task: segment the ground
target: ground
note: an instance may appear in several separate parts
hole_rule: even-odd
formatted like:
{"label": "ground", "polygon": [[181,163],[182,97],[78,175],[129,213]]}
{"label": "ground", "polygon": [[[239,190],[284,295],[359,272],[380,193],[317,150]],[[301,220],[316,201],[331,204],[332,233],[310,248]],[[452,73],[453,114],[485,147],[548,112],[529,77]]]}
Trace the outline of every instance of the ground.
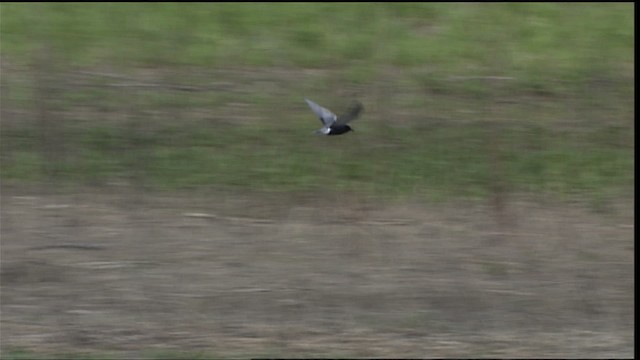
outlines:
{"label": "ground", "polygon": [[[253,357],[516,358],[609,358],[634,356],[634,247],[635,85],[634,18],[631,4],[404,4],[269,4],[131,5],[100,4],[78,7],[73,4],[1,4],[0,104],[1,353],[2,359],[65,358],[246,358]],[[351,133],[337,137],[312,136],[320,123],[304,102],[305,96],[339,113],[356,99],[366,107]]]}
{"label": "ground", "polygon": [[264,193],[254,194],[217,190],[166,193],[115,185],[66,191],[49,187],[13,186],[2,188],[2,351],[5,355],[24,350],[38,354],[83,353],[123,357],[189,353],[215,357],[284,356],[317,357],[521,357],[591,358],[632,357],[634,348],[633,201],[626,199],[617,201],[603,213],[578,204],[561,203],[548,198],[512,194],[505,203],[505,219],[498,221],[490,202],[457,200],[432,204],[408,201],[383,201],[355,196]]}

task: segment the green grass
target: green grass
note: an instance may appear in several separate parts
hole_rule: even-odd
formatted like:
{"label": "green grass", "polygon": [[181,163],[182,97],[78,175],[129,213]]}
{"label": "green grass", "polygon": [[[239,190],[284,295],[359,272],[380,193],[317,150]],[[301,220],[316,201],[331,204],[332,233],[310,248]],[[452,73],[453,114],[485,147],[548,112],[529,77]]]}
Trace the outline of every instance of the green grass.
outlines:
{"label": "green grass", "polygon": [[[234,354],[219,354],[215,352],[193,351],[161,350],[149,350],[141,349],[136,357],[143,359],[155,360],[184,359],[202,360],[209,359],[233,359],[244,358],[248,359],[255,358],[279,358],[283,352],[278,350],[267,347],[260,353],[238,352]],[[63,353],[44,353],[36,352],[21,348],[10,347],[9,351],[4,351],[2,355],[2,360],[51,360],[58,359],[81,360],[98,360],[127,358],[129,356],[111,352],[98,352],[84,353],[80,351],[71,351]]]}
{"label": "green grass", "polygon": [[[225,128],[223,137],[216,131],[161,129],[137,139],[121,130],[104,127],[93,127],[76,133],[68,147],[75,150],[59,163],[58,179],[81,184],[103,184],[136,173],[140,182],[152,187],[175,189],[211,185],[281,191],[320,191],[332,189],[399,196],[425,195],[431,198],[456,196],[485,197],[498,178],[512,190],[523,192],[544,192],[569,195],[590,194],[594,196],[613,188],[625,188],[633,184],[633,154],[628,148],[605,145],[616,141],[618,134],[612,131],[609,141],[602,139],[597,143],[590,141],[593,136],[605,137],[601,130],[573,139],[570,134],[536,128],[501,128],[499,136],[507,141],[500,150],[500,173],[494,170],[488,148],[496,135],[483,124],[479,124],[444,126],[434,129],[394,129],[385,133],[382,144],[394,144],[392,152],[387,146],[376,146],[379,137],[362,125],[349,139],[313,137],[306,128],[284,136],[278,126]],[[15,147],[12,160],[3,162],[3,179],[8,180],[43,180],[44,156],[28,147]],[[167,145],[170,133],[172,145]]]}
{"label": "green grass", "polygon": [[52,360],[56,359],[85,360],[92,360],[109,359],[120,358],[115,356],[107,354],[102,355],[88,354],[76,351],[54,354],[49,353],[49,354],[38,353],[24,349],[13,348],[3,352],[2,357],[3,360]]}
{"label": "green grass", "polygon": [[443,4],[425,3],[383,4],[346,3],[336,4],[301,3],[221,3],[180,5],[168,3],[150,4],[123,4],[91,3],[80,6],[65,3],[9,4],[1,7],[3,53],[30,61],[33,50],[47,43],[70,63],[81,66],[100,64],[131,66],[184,65],[215,66],[290,66],[308,67],[348,66],[354,62],[405,67],[426,67],[435,72],[458,73],[499,71],[531,83],[543,83],[548,79],[585,77],[600,71],[611,75],[628,70],[634,61],[633,3],[557,4]]}
{"label": "green grass", "polygon": [[[502,4],[370,3],[275,3],[127,4],[3,3],[0,8],[3,67],[3,109],[9,109],[2,130],[2,181],[37,182],[56,179],[72,183],[100,184],[132,178],[148,186],[171,189],[200,186],[219,186],[284,191],[352,191],[399,196],[424,195],[434,199],[455,196],[485,197],[499,181],[511,191],[588,194],[596,201],[633,184],[633,98],[634,24],[632,3],[506,3]],[[250,70],[264,75],[281,68],[289,70],[268,86],[246,75],[231,75],[221,80],[234,84],[235,91],[178,92],[161,88],[107,88],[105,84],[129,80],[95,79],[90,87],[73,86],[67,74],[79,69],[96,69],[138,79],[139,73],[156,74],[154,79],[139,82],[166,82],[205,87],[218,80],[209,69]],[[343,87],[367,99],[365,119],[356,126],[357,132],[333,139],[313,137],[310,133],[319,125],[300,100],[307,95],[332,108],[345,102]],[[44,150],[38,112],[47,107],[61,138],[53,142],[59,153],[55,156]],[[46,92],[49,99],[37,98],[43,64],[48,64],[55,85]],[[485,125],[487,107],[495,110],[503,125],[496,131]],[[510,79],[497,82],[459,78],[488,76]],[[327,76],[310,76],[303,71],[309,68],[331,72]],[[491,143],[500,140],[498,155],[492,155]],[[235,102],[246,107],[221,112]],[[495,105],[505,98],[519,105]],[[240,122],[241,115],[254,116],[255,120]]]}
{"label": "green grass", "polygon": [[[85,353],[77,351],[71,351],[64,353],[53,354],[49,353],[38,353],[22,349],[11,349],[3,353],[2,360],[51,360],[58,359],[81,360],[98,360],[126,358],[126,356],[105,352],[101,353]],[[219,359],[232,358],[228,356],[216,356],[213,354],[208,354],[201,352],[187,352],[169,351],[165,350],[163,351],[142,351],[140,358],[152,360],[157,359],[195,359]]]}

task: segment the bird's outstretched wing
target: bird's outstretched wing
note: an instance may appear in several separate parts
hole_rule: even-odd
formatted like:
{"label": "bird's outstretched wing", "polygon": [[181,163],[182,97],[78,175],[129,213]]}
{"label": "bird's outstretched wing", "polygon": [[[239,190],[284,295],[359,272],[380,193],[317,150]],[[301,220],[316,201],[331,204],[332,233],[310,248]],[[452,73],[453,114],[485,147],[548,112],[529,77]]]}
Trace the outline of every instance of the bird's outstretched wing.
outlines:
{"label": "bird's outstretched wing", "polygon": [[361,114],[363,109],[363,105],[359,102],[355,101],[351,107],[349,108],[348,112],[338,117],[336,121],[337,124],[344,125],[351,121],[355,119]]}
{"label": "bird's outstretched wing", "polygon": [[305,100],[308,104],[312,110],[320,119],[325,127],[329,127],[337,120],[337,116],[329,110],[317,104],[310,100],[305,98]]}

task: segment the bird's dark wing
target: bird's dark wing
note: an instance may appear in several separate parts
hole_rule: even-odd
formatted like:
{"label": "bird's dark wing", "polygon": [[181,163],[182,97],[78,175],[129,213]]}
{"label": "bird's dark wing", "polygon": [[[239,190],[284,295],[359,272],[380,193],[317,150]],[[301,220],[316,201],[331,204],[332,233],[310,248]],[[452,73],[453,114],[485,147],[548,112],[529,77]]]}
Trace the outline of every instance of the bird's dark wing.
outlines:
{"label": "bird's dark wing", "polygon": [[337,116],[329,110],[319,105],[308,99],[304,99],[308,104],[312,110],[320,119],[325,127],[330,127],[336,120]]}
{"label": "bird's dark wing", "polygon": [[356,101],[353,104],[350,108],[347,113],[342,115],[337,118],[336,124],[344,125],[351,121],[355,119],[361,114],[363,110],[363,106],[360,102]]}

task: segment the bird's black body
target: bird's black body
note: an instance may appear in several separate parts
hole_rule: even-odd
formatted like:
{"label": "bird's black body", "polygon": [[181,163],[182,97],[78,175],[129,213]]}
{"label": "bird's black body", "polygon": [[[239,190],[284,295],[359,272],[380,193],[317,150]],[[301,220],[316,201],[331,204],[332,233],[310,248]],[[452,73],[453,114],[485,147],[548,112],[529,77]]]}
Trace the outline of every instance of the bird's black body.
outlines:
{"label": "bird's black body", "polygon": [[309,99],[305,99],[312,110],[319,118],[324,127],[316,131],[316,134],[323,135],[340,135],[353,130],[347,123],[357,118],[363,110],[363,105],[356,101],[351,107],[345,115],[338,116],[329,110],[320,106]]}
{"label": "bird's black body", "polygon": [[329,129],[329,133],[326,135],[340,135],[353,130],[350,126],[346,125],[333,124]]}

